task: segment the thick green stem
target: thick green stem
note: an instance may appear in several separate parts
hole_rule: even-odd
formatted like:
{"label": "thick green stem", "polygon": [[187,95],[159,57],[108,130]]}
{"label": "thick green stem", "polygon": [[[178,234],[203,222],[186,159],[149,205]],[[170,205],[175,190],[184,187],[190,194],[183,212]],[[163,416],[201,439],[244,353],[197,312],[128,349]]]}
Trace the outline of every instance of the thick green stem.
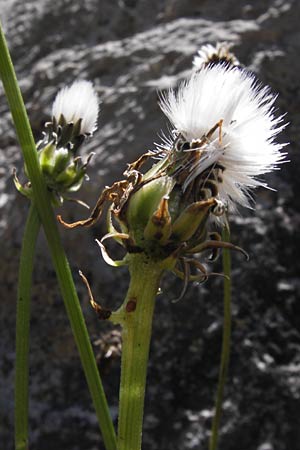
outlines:
{"label": "thick green stem", "polygon": [[[223,271],[225,276],[224,281],[224,311],[223,330],[222,349],[217,392],[216,397],[215,414],[213,419],[211,437],[210,439],[209,450],[216,450],[218,443],[218,432],[220,423],[224,390],[228,371],[230,352],[231,326],[231,282],[230,278],[231,272],[231,258],[229,249],[223,249]],[[222,241],[229,242],[230,238],[230,234],[229,229],[225,226],[222,237]]]}
{"label": "thick green stem", "polygon": [[22,246],[19,270],[17,302],[16,327],[16,351],[15,374],[15,446],[16,450],[28,450],[28,400],[29,378],[29,346],[30,324],[30,305],[32,277],[36,242],[41,224],[36,209],[32,203],[28,216],[25,228]]}
{"label": "thick green stem", "polygon": [[121,309],[123,314],[123,330],[122,337],[123,341],[122,352],[121,378],[119,410],[118,441],[118,450],[141,450],[143,414],[147,367],[152,326],[152,320],[157,292],[163,269],[160,264],[150,261],[143,255],[131,256],[129,265],[130,269],[131,279],[129,289],[124,303]]}
{"label": "thick green stem", "polygon": [[79,352],[82,364],[96,411],[104,442],[107,450],[116,450],[116,437],[98,370],[89,337],[84,320],[68,262],[62,246],[53,210],[51,206],[51,200],[43,177],[40,168],[34,140],[26,111],[4,35],[0,25],[0,73],[10,108],[29,177],[32,185],[34,202],[44,229],[48,243],[53,263],[58,279],[61,291],[74,336]]}

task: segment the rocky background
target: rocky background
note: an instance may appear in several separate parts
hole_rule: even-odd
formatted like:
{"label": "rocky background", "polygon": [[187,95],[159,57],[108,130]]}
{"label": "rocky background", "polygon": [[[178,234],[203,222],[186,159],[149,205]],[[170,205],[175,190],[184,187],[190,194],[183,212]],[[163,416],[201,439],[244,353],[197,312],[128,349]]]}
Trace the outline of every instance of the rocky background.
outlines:
{"label": "rocky background", "polygon": [[[92,206],[103,187],[121,176],[128,162],[154,145],[159,131],[166,128],[166,122],[157,105],[157,91],[175,85],[190,73],[193,56],[201,44],[225,40],[232,42],[238,58],[279,94],[277,105],[280,113],[288,111],[287,120],[290,124],[281,139],[290,143],[288,149],[291,162],[266,179],[277,191],[257,191],[256,211],[241,211],[241,215],[231,217],[233,241],[250,252],[250,262],[246,262],[238,255],[233,255],[233,329],[231,362],[221,430],[220,450],[300,450],[300,355],[299,250],[300,238],[299,191],[300,83],[300,42],[299,29],[300,3],[296,0],[235,1],[189,0],[60,0],[0,0],[0,12],[36,138],[40,137],[42,125],[49,115],[57,89],[77,78],[93,80],[102,102],[98,133],[84,148],[83,153],[96,152],[90,172],[91,179],[80,196]],[[177,304],[171,302],[181,288],[181,283],[166,275],[163,286],[164,294],[158,297],[149,370],[144,432],[144,450],[169,450],[206,449],[210,429],[220,353],[222,326],[222,280],[212,278],[204,286],[190,285],[187,296]],[[44,239],[41,235],[38,245],[32,308],[30,420],[30,449],[98,450],[103,448],[91,402]],[[5,98],[0,90],[0,229],[1,243],[0,266],[1,291],[0,388],[0,443],[3,450],[13,450],[13,396],[16,284],[22,234],[29,203],[14,190],[11,173],[14,166],[22,177],[22,161]],[[97,321],[88,304],[86,293],[77,275],[79,267],[88,276],[97,299],[113,309],[119,305],[127,287],[128,275],[125,269],[114,269],[104,265],[94,239],[103,233],[103,225],[87,230],[61,231],[78,288],[87,323],[108,394],[113,418],[117,418],[120,337],[119,331]],[[67,204],[61,213],[68,219],[82,218],[87,212],[74,204]]]}

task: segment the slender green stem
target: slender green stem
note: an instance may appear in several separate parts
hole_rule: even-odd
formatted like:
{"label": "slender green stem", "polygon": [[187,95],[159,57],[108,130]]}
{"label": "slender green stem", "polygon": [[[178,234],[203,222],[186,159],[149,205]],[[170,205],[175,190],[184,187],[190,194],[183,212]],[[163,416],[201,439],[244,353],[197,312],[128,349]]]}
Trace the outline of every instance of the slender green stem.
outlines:
{"label": "slender green stem", "polygon": [[131,279],[127,295],[124,303],[121,309],[123,313],[122,354],[118,433],[118,450],[141,450],[141,445],[146,376],[152,325],[152,319],[154,310],[155,302],[161,276],[163,270],[160,264],[147,260],[143,254],[132,256],[129,265],[130,269]]}
{"label": "slender green stem", "polygon": [[68,262],[62,246],[48,191],[40,169],[34,140],[26,111],[4,35],[0,25],[0,72],[4,88],[8,101],[30,180],[32,185],[34,201],[46,235],[53,263],[58,279],[67,312],[78,349],[99,422],[106,450],[116,450],[116,437],[98,370],[89,337],[84,320]]}
{"label": "slender green stem", "polygon": [[15,375],[15,448],[18,450],[28,450],[28,398],[29,376],[29,345],[30,323],[30,305],[31,293],[32,275],[36,243],[40,227],[40,221],[36,209],[32,203],[28,216],[25,228],[22,246],[19,270],[17,302],[16,327],[16,352]]}
{"label": "slender green stem", "polygon": [[[218,384],[216,397],[215,414],[213,419],[211,437],[210,439],[209,450],[216,450],[218,442],[218,432],[220,423],[224,390],[228,371],[230,352],[231,326],[231,282],[230,278],[231,272],[231,259],[230,250],[226,249],[223,249],[223,271],[225,276],[224,281],[224,314],[223,331],[222,348]],[[223,233],[222,240],[229,243],[230,237],[229,228],[225,226]]]}

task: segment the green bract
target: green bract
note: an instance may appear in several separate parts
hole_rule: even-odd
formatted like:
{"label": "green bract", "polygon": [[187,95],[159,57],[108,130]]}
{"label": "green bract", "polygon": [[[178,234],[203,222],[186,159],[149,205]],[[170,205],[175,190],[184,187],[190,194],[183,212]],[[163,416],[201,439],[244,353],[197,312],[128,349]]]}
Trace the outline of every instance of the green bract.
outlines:
{"label": "green bract", "polygon": [[[55,206],[62,203],[67,194],[75,192],[79,190],[85,178],[87,178],[86,171],[87,166],[93,154],[88,155],[87,162],[83,163],[81,157],[76,156],[77,149],[84,140],[85,136],[78,134],[80,131],[80,120],[74,124],[72,123],[67,124],[62,116],[58,124],[54,117],[52,122],[48,122],[46,126],[48,134],[44,133],[44,139],[37,144],[39,164],[47,186],[52,195],[52,200]],[[29,183],[22,185],[15,174],[14,180],[16,188],[23,194],[30,198],[32,197],[31,184]],[[25,174],[28,176],[26,165],[25,166]]]}
{"label": "green bract", "polygon": [[75,192],[80,188],[84,179],[85,171],[85,165],[80,165],[80,158],[73,158],[72,152],[66,148],[57,148],[54,143],[50,143],[39,151],[39,160],[42,172],[45,178],[48,187],[55,192],[62,194],[66,192]]}
{"label": "green bract", "polygon": [[[135,162],[129,165],[124,173],[126,179],[116,182],[110,187],[104,189],[91,215],[88,219],[76,222],[72,224],[67,224],[59,217],[60,222],[69,228],[92,225],[100,216],[106,201],[111,203],[108,213],[108,232],[101,240],[100,245],[105,261],[114,266],[127,264],[131,255],[143,253],[148,260],[155,261],[172,271],[185,281],[185,288],[188,280],[204,282],[209,275],[206,268],[198,259],[197,254],[210,251],[210,260],[217,258],[219,249],[223,247],[242,250],[229,243],[222,242],[217,230],[216,217],[225,215],[225,209],[217,197],[218,193],[216,185],[216,180],[221,169],[217,167],[209,168],[189,183],[188,188],[185,188],[186,173],[188,173],[189,158],[195,158],[195,153],[179,151],[165,155],[144,174],[139,170],[142,166],[153,153],[147,153],[143,155]],[[107,254],[103,242],[111,238],[124,247],[126,251],[126,257],[121,261],[113,261]],[[178,162],[184,159],[186,163],[177,170]]]}
{"label": "green bract", "polygon": [[[169,231],[169,222],[163,217],[168,214],[168,210],[162,207],[162,203],[166,203],[174,183],[171,177],[165,176],[140,185],[142,186],[130,195],[130,200],[125,207],[126,209],[125,215],[123,220],[135,245],[144,247],[147,241],[160,241],[162,235]],[[123,213],[119,214],[122,218]]]}

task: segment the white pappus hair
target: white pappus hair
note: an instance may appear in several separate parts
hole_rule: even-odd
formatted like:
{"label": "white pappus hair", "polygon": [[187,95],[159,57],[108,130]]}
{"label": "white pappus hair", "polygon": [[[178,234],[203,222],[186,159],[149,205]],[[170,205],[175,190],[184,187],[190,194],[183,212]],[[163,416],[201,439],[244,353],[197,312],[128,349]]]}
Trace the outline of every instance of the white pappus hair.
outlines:
{"label": "white pappus hair", "polygon": [[65,87],[58,92],[52,107],[52,115],[58,122],[62,114],[68,123],[75,123],[79,120],[82,119],[80,133],[91,135],[97,128],[97,120],[99,108],[99,103],[97,94],[93,88],[93,84],[89,81],[75,81],[71,86]]}
{"label": "white pappus hair", "polygon": [[220,164],[224,169],[222,180],[218,185],[219,197],[222,201],[226,202],[231,209],[238,203],[249,207],[250,190],[258,186],[268,186],[256,177],[276,169],[279,163],[284,162],[286,154],[280,151],[286,144],[275,143],[275,137],[287,125],[283,123],[283,116],[275,117],[274,112],[274,103],[276,96],[272,94],[269,87],[264,87],[256,81],[255,77],[244,70],[226,65],[219,64],[214,66],[208,66],[193,74],[190,79],[182,83],[177,91],[171,90],[161,96],[160,107],[177,131],[189,142],[200,140],[210,132],[216,124],[221,123],[205,142],[203,154],[189,177],[188,183],[209,167],[216,163]]}
{"label": "white pappus hair", "polygon": [[211,44],[206,44],[202,45],[193,59],[193,65],[195,70],[199,70],[206,66],[210,63],[216,63],[219,59],[219,62],[223,61],[231,65],[238,66],[240,65],[239,61],[232,52],[230,52],[231,45],[226,42],[217,42],[215,46]]}

